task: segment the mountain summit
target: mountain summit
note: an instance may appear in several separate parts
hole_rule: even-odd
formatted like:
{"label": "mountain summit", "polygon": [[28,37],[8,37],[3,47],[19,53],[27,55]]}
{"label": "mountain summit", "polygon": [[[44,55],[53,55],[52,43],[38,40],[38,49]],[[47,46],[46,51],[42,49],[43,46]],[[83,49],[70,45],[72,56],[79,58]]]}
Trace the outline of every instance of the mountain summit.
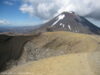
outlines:
{"label": "mountain summit", "polygon": [[67,31],[79,33],[94,34],[100,34],[100,28],[96,26],[83,17],[76,14],[77,13],[71,12],[64,12],[59,15],[55,17],[46,23],[42,25],[39,29],[41,31]]}

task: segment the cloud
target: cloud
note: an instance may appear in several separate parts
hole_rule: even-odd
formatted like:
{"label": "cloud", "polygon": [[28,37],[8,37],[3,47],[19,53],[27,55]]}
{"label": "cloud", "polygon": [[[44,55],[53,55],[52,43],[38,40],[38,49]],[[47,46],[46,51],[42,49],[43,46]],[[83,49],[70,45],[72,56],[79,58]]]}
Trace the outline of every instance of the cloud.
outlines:
{"label": "cloud", "polygon": [[12,6],[13,4],[13,2],[9,1],[4,1],[4,4]]}
{"label": "cloud", "polygon": [[23,13],[30,13],[28,14],[33,15],[34,13],[34,8],[31,6],[33,5],[23,4],[20,9]]}
{"label": "cloud", "polygon": [[31,15],[31,16],[35,16],[39,17],[43,19],[48,19],[54,16],[55,13],[57,13],[57,9],[56,11],[57,7],[55,7],[55,3],[53,3],[53,0],[49,1],[51,0],[46,1],[48,0],[24,0],[24,2],[21,6],[20,9],[23,13],[27,13]]}
{"label": "cloud", "polygon": [[0,25],[7,25],[12,24],[10,22],[6,20],[0,19]]}
{"label": "cloud", "polygon": [[20,11],[24,12],[22,13],[27,13],[31,15],[32,16],[36,16],[43,19],[49,19],[55,16],[55,15],[60,13],[64,11],[73,11],[80,15],[81,16],[90,17],[95,19],[99,19],[100,21],[100,14],[99,16],[100,10],[100,0],[22,0],[23,3],[22,4],[20,7]]}

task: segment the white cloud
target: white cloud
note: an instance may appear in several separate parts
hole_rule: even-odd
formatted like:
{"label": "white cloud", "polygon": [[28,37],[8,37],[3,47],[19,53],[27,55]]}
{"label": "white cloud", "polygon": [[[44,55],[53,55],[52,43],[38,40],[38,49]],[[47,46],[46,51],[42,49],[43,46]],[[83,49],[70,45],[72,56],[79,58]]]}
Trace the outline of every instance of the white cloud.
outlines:
{"label": "white cloud", "polygon": [[36,0],[38,1],[34,0],[25,0],[23,4],[24,5],[21,5],[20,9],[22,12],[30,14],[32,16],[37,16],[44,19],[48,19],[49,18],[56,13],[57,10],[53,10],[57,8],[56,6],[55,8],[55,6],[52,1],[53,0],[49,1],[51,0],[46,1],[48,0],[38,0],[40,1]]}
{"label": "white cloud", "polygon": [[12,6],[13,4],[13,2],[9,1],[4,1],[4,4]]}
{"label": "white cloud", "polygon": [[30,15],[34,14],[34,8],[31,6],[33,5],[23,4],[20,9],[23,13],[29,13]]}
{"label": "white cloud", "polygon": [[23,0],[23,2],[20,8],[21,11],[25,13],[27,13],[31,15],[39,17],[44,19],[48,19],[51,18],[56,14],[60,13],[64,11],[73,11],[82,16],[84,16],[91,17],[96,19],[100,19],[100,14],[99,16],[100,10],[100,0]]}
{"label": "white cloud", "polygon": [[10,23],[10,22],[6,20],[0,19],[0,25],[9,25]]}

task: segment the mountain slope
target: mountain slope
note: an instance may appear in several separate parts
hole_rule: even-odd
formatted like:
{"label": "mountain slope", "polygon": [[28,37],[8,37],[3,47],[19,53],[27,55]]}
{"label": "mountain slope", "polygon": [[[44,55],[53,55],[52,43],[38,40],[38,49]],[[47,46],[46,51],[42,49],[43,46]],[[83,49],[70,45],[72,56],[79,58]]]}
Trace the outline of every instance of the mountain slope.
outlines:
{"label": "mountain slope", "polygon": [[95,34],[100,34],[100,28],[97,27],[90,22],[88,20],[81,16],[79,16],[73,12],[67,13],[69,12],[64,12],[62,13],[51,20],[44,24],[38,29],[41,31],[67,31],[79,33]]}
{"label": "mountain slope", "polygon": [[33,61],[46,58],[56,56],[68,54],[81,53],[94,52],[99,50],[100,46],[100,37],[98,36],[92,36],[88,35],[80,34],[69,32],[45,32],[47,33],[42,33],[38,35],[34,36],[36,35],[34,35],[32,40],[27,43],[24,47],[24,50],[22,55],[20,59],[21,60],[16,63],[19,64],[19,65],[25,63],[32,61]]}
{"label": "mountain slope", "polygon": [[[24,65],[24,63],[22,66],[20,65],[16,67],[13,67],[13,68],[6,71],[10,75],[9,73],[16,73],[18,75],[17,73],[29,73],[27,75],[61,75],[95,75],[100,75],[100,56],[100,37],[98,36],[93,36],[95,35],[89,36],[91,35],[80,34],[68,32],[45,32],[47,33],[42,33],[41,35],[33,37],[33,40],[29,41],[25,46],[24,48],[24,52],[21,58],[20,57],[21,62],[20,60],[17,64],[24,61],[27,62],[31,61],[31,62]],[[40,61],[33,62],[34,60],[38,60]],[[52,57],[51,58],[47,58],[48,57]],[[46,59],[44,59],[42,58],[46,58]],[[40,59],[42,59],[43,60],[39,60]],[[55,56],[57,57],[54,57]]]}

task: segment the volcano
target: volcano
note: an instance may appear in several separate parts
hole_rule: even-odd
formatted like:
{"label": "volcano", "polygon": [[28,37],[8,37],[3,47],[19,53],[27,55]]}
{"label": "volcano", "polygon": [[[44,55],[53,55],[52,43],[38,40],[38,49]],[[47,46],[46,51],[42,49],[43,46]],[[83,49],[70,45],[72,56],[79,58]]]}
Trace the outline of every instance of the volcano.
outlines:
{"label": "volcano", "polygon": [[60,14],[49,21],[44,24],[40,26],[41,27],[37,29],[37,30],[45,32],[46,31],[54,32],[55,31],[66,31],[78,33],[92,34],[96,34],[99,35],[100,33],[100,28],[90,22],[84,17],[80,16],[73,12],[64,12]]}

